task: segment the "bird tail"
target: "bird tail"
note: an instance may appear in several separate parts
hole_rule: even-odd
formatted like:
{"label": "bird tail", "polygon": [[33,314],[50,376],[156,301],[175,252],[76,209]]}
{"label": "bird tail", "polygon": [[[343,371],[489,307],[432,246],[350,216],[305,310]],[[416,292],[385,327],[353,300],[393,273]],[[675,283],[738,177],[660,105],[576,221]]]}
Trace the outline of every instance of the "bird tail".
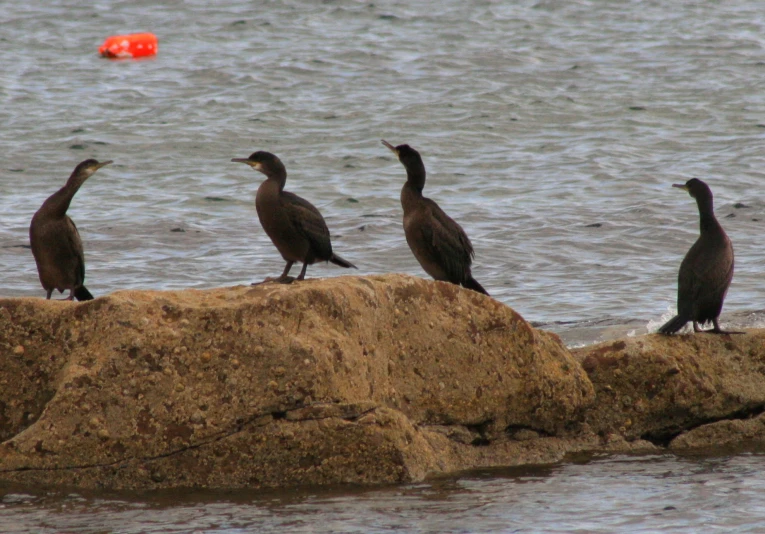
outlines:
{"label": "bird tail", "polygon": [[78,287],[74,290],[74,294],[75,298],[79,301],[93,300],[94,298],[93,296],[84,285]]}
{"label": "bird tail", "polygon": [[463,287],[467,288],[472,290],[489,296],[489,293],[482,287],[480,283],[475,280],[471,275],[462,283]]}
{"label": "bird tail", "polygon": [[659,328],[658,332],[664,334],[672,334],[680,330],[687,323],[689,319],[685,318],[686,317],[680,315],[676,315],[662,326]]}
{"label": "bird tail", "polygon": [[332,257],[328,260],[334,264],[346,268],[357,268],[356,266],[344,259],[337,255],[333,253]]}

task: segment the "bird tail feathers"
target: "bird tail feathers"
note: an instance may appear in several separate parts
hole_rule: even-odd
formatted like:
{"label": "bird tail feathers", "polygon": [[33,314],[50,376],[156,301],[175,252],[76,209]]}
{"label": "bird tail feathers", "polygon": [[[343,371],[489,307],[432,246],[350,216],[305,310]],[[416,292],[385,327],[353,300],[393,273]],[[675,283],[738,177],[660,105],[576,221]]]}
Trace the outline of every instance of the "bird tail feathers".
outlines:
{"label": "bird tail feathers", "polygon": [[489,293],[482,287],[480,283],[475,280],[471,275],[462,283],[463,287],[467,288],[472,290],[489,296]]}
{"label": "bird tail feathers", "polygon": [[346,268],[357,268],[356,266],[344,259],[337,255],[333,253],[332,257],[328,260],[334,264]]}
{"label": "bird tail feathers", "polygon": [[664,334],[672,334],[680,330],[686,323],[690,320],[680,315],[676,315],[662,326],[659,328],[658,332]]}
{"label": "bird tail feathers", "polygon": [[93,295],[89,292],[87,288],[83,285],[78,287],[74,291],[74,297],[79,301],[93,300],[94,299]]}

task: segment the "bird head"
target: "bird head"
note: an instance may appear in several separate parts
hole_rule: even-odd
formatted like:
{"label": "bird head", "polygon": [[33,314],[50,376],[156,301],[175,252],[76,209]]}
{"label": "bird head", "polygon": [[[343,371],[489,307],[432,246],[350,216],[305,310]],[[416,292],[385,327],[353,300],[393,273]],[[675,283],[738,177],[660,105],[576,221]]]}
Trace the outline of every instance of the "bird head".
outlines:
{"label": "bird head", "polygon": [[76,166],[69,179],[69,182],[79,187],[83,183],[100,168],[113,163],[113,161],[111,160],[100,162],[94,159],[88,159],[83,161]]}
{"label": "bird head", "polygon": [[712,194],[711,190],[705,182],[697,178],[692,178],[684,184],[673,184],[672,186],[686,191],[694,198],[712,198]]}
{"label": "bird head", "polygon": [[272,153],[264,151],[256,151],[247,158],[234,158],[230,161],[244,163],[250,166],[254,169],[268,176],[280,171],[284,172],[284,166],[280,159]]}

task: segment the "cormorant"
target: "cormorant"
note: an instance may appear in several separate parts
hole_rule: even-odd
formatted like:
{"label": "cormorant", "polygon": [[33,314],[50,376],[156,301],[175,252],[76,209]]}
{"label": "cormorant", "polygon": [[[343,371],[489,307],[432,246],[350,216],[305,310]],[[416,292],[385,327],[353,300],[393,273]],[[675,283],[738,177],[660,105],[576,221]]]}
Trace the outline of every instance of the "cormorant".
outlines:
{"label": "cormorant", "polygon": [[353,264],[333,253],[328,228],[319,210],[306,200],[292,193],[284,191],[287,175],[285,167],[279,158],[273,154],[263,151],[253,152],[248,158],[234,158],[230,161],[244,163],[265,175],[267,179],[259,186],[256,197],[256,210],[262,227],[287,263],[283,272],[277,281],[283,283],[289,283],[295,280],[287,275],[295,262],[302,262],[303,266],[297,280],[303,280],[308,266],[320,261],[328,261],[345,268],[357,268]]}
{"label": "cormorant", "polygon": [[33,216],[29,231],[31,248],[35,259],[41,284],[47,293],[46,298],[50,299],[54,289],[60,291],[69,290],[68,300],[76,299],[80,301],[94,299],[84,285],[85,271],[85,263],[82,242],[75,224],[66,213],[73,197],[85,181],[100,168],[113,162],[111,161],[99,162],[93,159],[88,159],[77,165],[65,185],[47,199]]}
{"label": "cormorant", "polygon": [[687,253],[681,264],[678,277],[678,295],[677,302],[678,314],[661,327],[658,332],[671,335],[681,329],[688,321],[692,321],[695,333],[702,331],[699,326],[711,321],[714,329],[705,331],[713,333],[729,333],[721,330],[718,321],[726,294],[732,280],[734,269],[734,255],[731,242],[714,215],[713,206],[713,196],[709,187],[701,180],[694,178],[683,184],[673,184],[673,187],[682,188],[696,199],[700,217],[700,236]]}
{"label": "cormorant", "polygon": [[461,226],[452,219],[432,200],[423,196],[422,192],[425,184],[426,172],[420,154],[406,143],[395,147],[383,139],[382,144],[394,152],[407,171],[407,180],[402,188],[400,197],[404,213],[403,224],[407,242],[415,257],[426,272],[436,280],[447,281],[487,295],[489,293],[471,275],[471,265],[474,252],[471,242]]}

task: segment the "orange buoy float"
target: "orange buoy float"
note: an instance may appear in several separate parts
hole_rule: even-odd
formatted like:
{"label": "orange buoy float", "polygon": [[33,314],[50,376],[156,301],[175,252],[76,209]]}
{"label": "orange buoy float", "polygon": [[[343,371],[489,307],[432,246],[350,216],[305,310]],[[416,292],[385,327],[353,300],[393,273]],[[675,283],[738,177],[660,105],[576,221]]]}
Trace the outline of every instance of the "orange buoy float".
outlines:
{"label": "orange buoy float", "polygon": [[100,55],[111,59],[128,58],[136,58],[156,55],[158,48],[158,44],[157,37],[151,33],[138,33],[134,34],[122,35],[108,37],[105,41],[99,48]]}

